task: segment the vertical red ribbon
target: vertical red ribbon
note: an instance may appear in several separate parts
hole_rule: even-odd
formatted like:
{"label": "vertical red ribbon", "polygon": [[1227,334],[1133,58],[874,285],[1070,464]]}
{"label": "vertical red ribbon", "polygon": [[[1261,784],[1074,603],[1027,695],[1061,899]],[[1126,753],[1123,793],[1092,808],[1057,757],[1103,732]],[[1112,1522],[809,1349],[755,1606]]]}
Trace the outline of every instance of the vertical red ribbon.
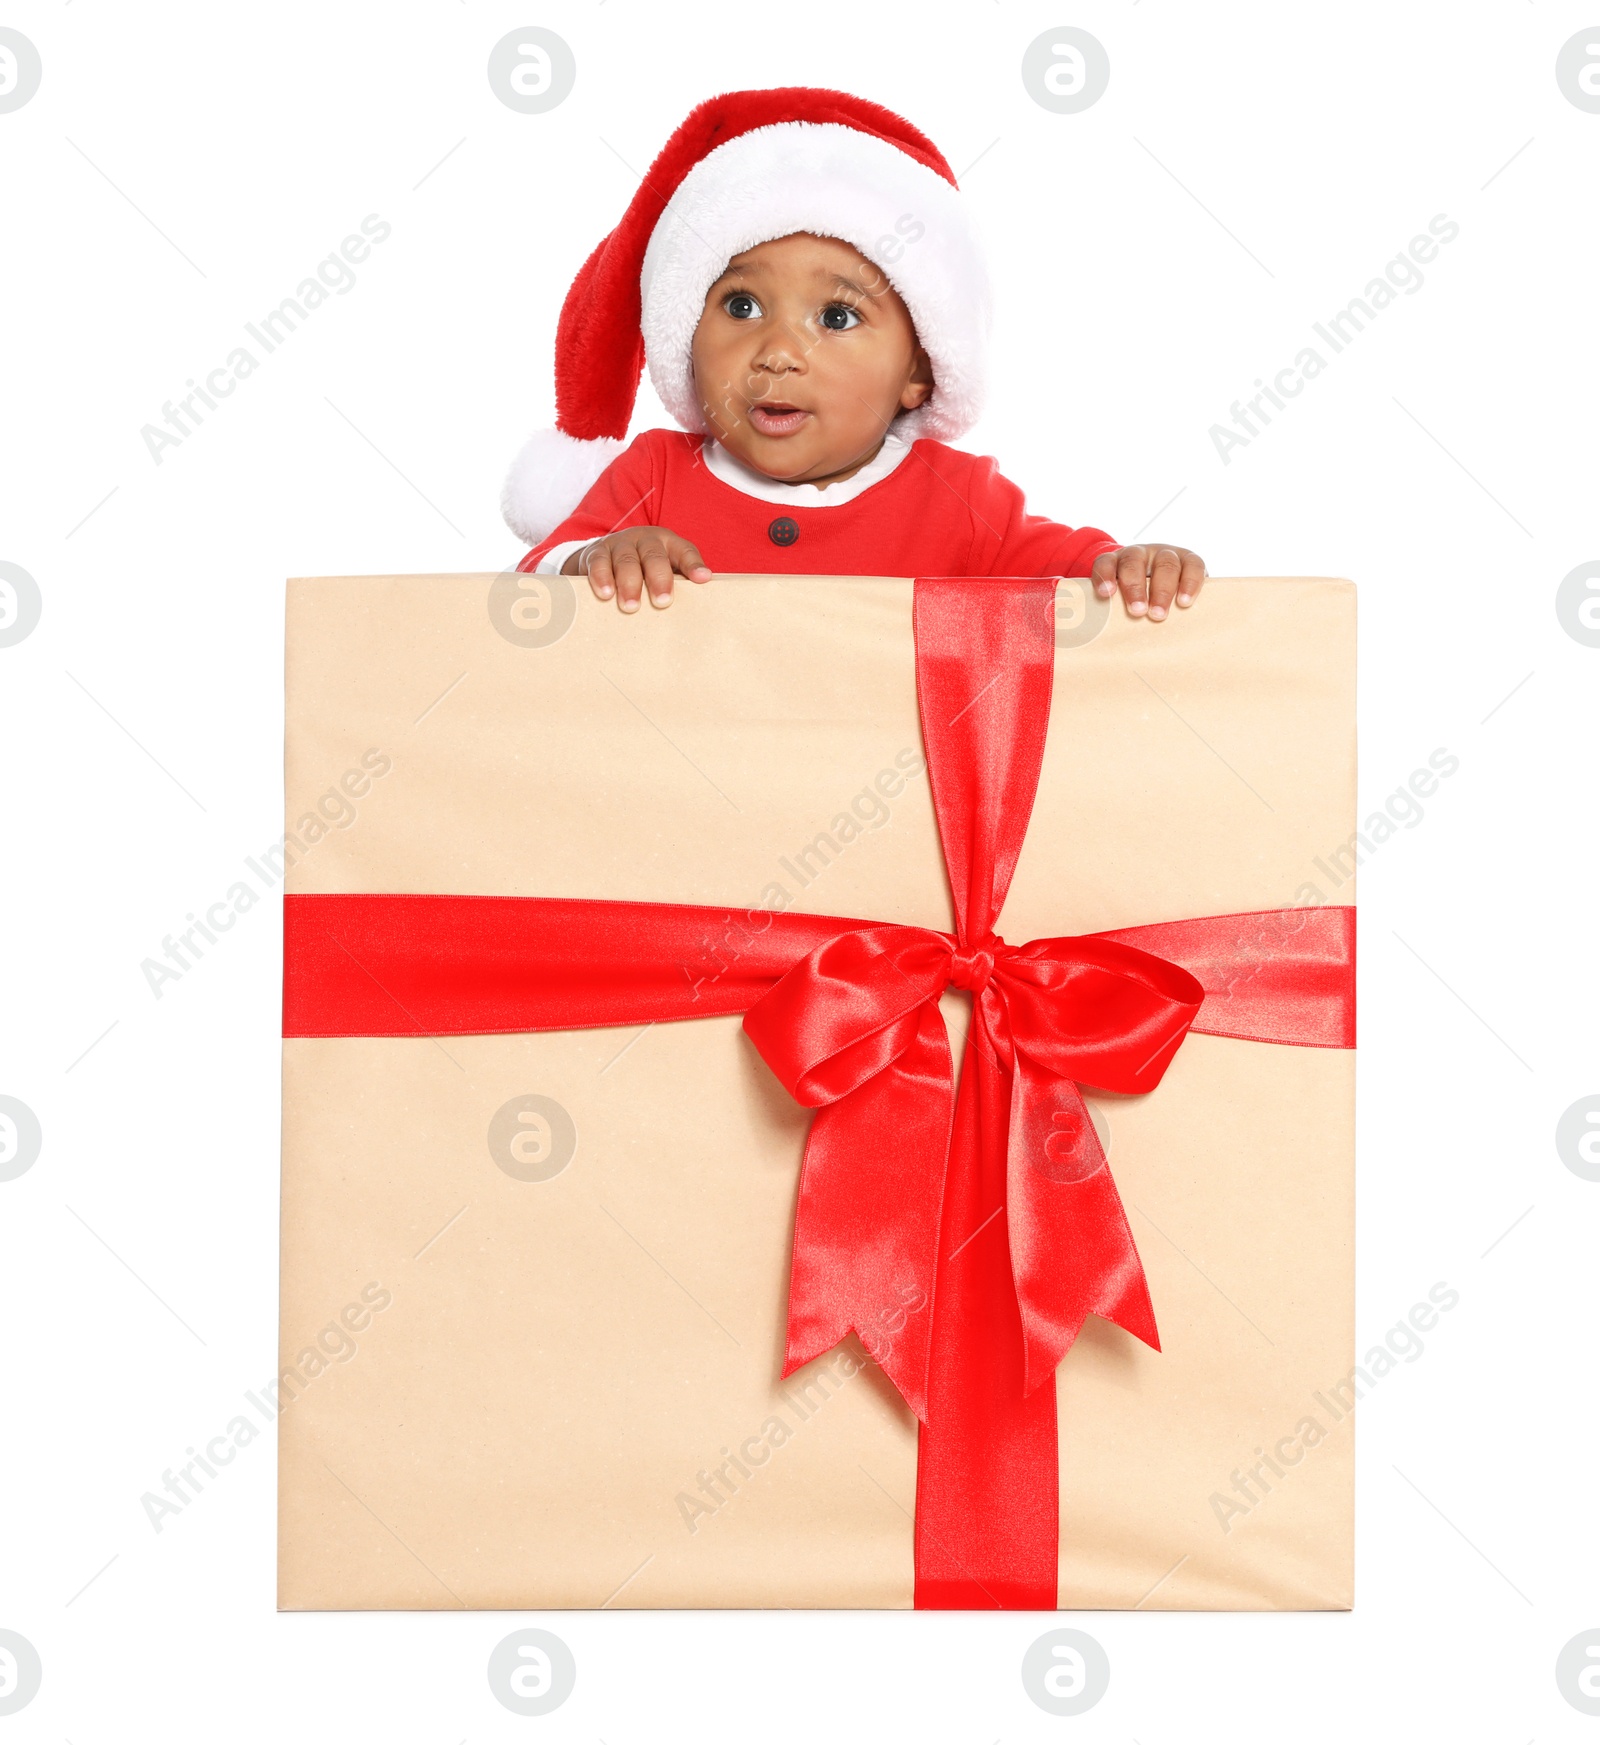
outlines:
{"label": "vertical red ribbon", "polygon": [[[917,1608],[1055,1609],[1059,1524],[1056,1406],[1053,1378],[1025,1397],[1024,1347],[1005,1216],[1010,1086],[989,1034],[981,998],[975,998],[958,1091],[942,1212],[933,1311],[928,1422],[919,1429],[915,1596]],[[1007,584],[1005,598],[985,600],[957,579],[925,578],[917,582],[914,610],[918,695],[932,793],[954,902],[958,943],[968,951],[991,936],[1020,855],[1037,789],[1054,680],[1053,579]]]}

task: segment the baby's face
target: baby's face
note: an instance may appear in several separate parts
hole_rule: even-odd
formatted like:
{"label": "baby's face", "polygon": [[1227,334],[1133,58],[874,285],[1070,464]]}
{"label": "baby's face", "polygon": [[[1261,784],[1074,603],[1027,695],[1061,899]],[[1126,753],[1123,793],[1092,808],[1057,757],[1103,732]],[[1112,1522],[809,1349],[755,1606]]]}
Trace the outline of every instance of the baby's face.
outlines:
{"label": "baby's face", "polygon": [[791,483],[818,482],[847,476],[874,455],[897,412],[922,405],[932,392],[932,376],[906,307],[881,271],[840,240],[801,232],[757,246],[731,259],[727,271],[710,289],[691,345],[694,380],[703,416],[714,437],[739,460],[769,477]]}

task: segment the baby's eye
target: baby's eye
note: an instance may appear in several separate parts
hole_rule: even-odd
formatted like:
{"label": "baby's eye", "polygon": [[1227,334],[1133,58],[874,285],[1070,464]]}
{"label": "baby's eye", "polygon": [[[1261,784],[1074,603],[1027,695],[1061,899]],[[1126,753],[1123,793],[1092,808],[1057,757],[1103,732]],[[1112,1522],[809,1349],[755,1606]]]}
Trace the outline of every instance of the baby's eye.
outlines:
{"label": "baby's eye", "polygon": [[723,299],[723,309],[737,320],[749,320],[761,314],[760,306],[749,293],[740,291],[731,293]]}
{"label": "baby's eye", "polygon": [[821,313],[821,319],[824,326],[835,331],[847,331],[861,323],[861,316],[850,304],[836,302],[825,307]]}

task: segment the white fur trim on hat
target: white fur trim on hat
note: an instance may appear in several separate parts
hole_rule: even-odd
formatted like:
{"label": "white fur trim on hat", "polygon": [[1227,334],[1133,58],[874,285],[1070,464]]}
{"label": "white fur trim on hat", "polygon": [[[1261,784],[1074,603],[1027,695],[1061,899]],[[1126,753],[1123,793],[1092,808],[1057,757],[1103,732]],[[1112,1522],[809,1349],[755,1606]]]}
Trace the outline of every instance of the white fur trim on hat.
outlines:
{"label": "white fur trim on hat", "polygon": [[627,448],[626,441],[612,438],[578,439],[554,428],[533,434],[515,457],[503,486],[500,506],[507,525],[532,546],[538,545],[567,518],[613,459]]}
{"label": "white fur trim on hat", "polygon": [[904,301],[932,366],[935,390],[926,405],[896,417],[894,428],[908,442],[924,436],[950,441],[971,427],[981,410],[992,300],[982,249],[963,196],[945,178],[880,137],[837,123],[786,122],[748,131],[718,146],[688,172],[657,223],[646,251],[641,276],[642,324],[649,375],[664,406],[687,431],[706,433],[693,383],[691,345],[709,287],[724,273],[730,258],[760,243],[801,231],[840,238],[882,269]]}

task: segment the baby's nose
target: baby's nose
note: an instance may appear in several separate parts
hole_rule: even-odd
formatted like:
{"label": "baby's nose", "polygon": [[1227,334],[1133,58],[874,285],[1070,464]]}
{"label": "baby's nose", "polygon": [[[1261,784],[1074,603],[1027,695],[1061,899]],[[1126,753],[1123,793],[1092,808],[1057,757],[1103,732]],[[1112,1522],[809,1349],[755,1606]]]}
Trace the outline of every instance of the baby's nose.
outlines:
{"label": "baby's nose", "polygon": [[786,372],[796,369],[803,363],[804,351],[786,336],[768,337],[756,353],[755,366],[758,370]]}

